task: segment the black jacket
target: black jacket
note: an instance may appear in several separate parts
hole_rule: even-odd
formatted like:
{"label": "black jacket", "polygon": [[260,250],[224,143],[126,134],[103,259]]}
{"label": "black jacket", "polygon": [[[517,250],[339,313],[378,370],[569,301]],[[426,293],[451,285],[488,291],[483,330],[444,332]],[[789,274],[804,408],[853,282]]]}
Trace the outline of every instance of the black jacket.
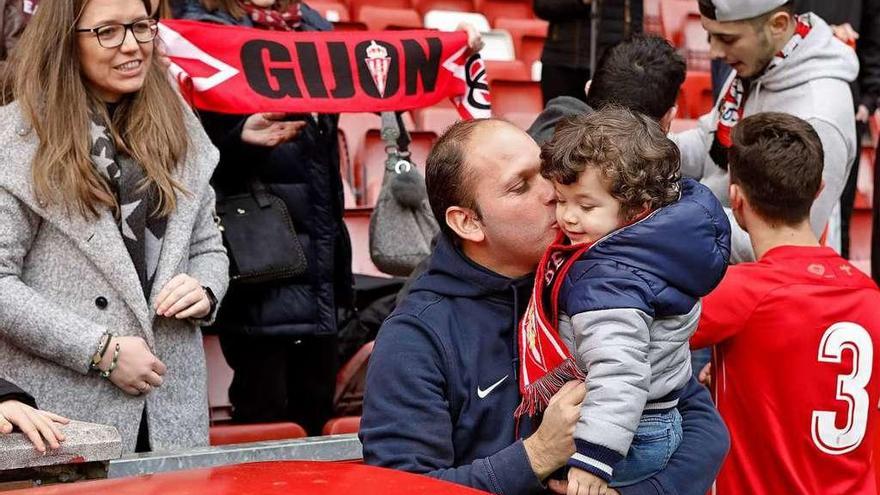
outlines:
{"label": "black jacket", "polygon": [[797,13],[813,12],[831,25],[848,23],[861,35],[857,41],[857,54],[859,58],[860,66],[858,81],[853,87],[854,100],[856,105],[863,104],[872,112],[877,106],[878,98],[880,98],[880,0],[795,0],[795,9]]}
{"label": "black jacket", "polygon": [[[534,10],[538,17],[550,22],[548,33],[541,59],[543,64],[588,69],[590,61],[590,42],[591,38],[590,5],[578,0],[534,0]],[[630,35],[642,31],[643,17],[643,0],[606,0],[601,2],[599,29],[597,60],[606,48],[618,43]]]}
{"label": "black jacket", "polygon": [[0,403],[9,400],[16,400],[35,408],[37,407],[34,398],[12,383],[0,378]]}
{"label": "black jacket", "polygon": [[[338,115],[302,116],[308,124],[293,141],[270,148],[247,145],[239,139],[246,116],[225,115],[202,112],[201,117],[206,131],[220,151],[220,161],[211,182],[220,196],[246,192],[248,178],[255,176],[265,183],[270,192],[284,200],[308,261],[308,270],[303,276],[280,282],[240,286],[233,283],[221,305],[215,327],[224,333],[231,332],[253,335],[290,336],[330,335],[337,333],[337,308],[351,306],[352,285],[350,240],[343,221],[343,191],[339,168],[337,132]],[[303,30],[329,30],[332,26],[315,11],[303,5]],[[199,1],[186,2],[184,18],[206,20]],[[261,244],[259,239],[254,239],[254,249],[272,249]],[[214,15],[212,21],[230,23]],[[249,25],[246,19],[235,24]]]}

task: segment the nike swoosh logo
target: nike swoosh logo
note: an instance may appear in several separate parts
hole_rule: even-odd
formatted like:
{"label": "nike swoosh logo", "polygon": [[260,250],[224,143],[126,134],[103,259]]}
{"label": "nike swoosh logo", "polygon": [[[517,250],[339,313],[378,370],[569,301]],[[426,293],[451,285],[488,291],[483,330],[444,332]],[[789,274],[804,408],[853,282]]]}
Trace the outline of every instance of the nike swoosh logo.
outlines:
{"label": "nike swoosh logo", "polygon": [[496,388],[507,379],[510,375],[507,375],[483,391],[478,385],[477,391],[477,395],[479,399],[483,399],[487,396]]}

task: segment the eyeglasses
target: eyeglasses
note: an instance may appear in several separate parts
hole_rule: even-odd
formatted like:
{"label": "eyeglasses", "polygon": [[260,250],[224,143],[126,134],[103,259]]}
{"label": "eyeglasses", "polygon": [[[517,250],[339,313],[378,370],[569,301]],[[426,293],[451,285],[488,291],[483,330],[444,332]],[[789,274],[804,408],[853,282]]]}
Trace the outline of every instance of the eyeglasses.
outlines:
{"label": "eyeglasses", "polygon": [[75,31],[79,33],[88,32],[94,33],[100,46],[104,48],[117,48],[123,44],[128,31],[130,31],[137,42],[142,44],[152,42],[158,33],[157,21],[153,19],[144,19],[126,24],[112,23],[88,29],[76,29]]}

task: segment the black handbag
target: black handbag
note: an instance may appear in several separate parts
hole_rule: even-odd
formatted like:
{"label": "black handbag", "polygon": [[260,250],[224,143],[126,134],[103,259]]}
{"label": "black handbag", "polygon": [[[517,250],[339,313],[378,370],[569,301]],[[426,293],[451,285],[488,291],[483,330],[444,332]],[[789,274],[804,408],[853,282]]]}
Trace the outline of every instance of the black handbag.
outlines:
{"label": "black handbag", "polygon": [[219,225],[230,262],[230,282],[243,284],[268,282],[291,278],[304,274],[307,269],[307,260],[297,236],[287,208],[282,199],[270,193],[262,182],[254,179],[250,181],[249,192],[226,196],[218,193],[217,206]]}

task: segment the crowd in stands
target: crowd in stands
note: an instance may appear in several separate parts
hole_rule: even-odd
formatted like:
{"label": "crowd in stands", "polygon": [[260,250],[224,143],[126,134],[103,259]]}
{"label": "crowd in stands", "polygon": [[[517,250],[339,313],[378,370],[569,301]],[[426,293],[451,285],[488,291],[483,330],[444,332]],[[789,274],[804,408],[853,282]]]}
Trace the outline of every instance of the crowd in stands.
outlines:
{"label": "crowd in stands", "polygon": [[[871,374],[880,337],[880,182],[875,165],[880,127],[880,2],[781,0],[384,0],[374,5],[323,0],[0,0],[0,436],[20,429],[40,452],[60,448],[69,419],[112,425],[121,433],[124,453],[171,451],[235,441],[358,432],[365,463],[423,474],[494,493],[614,494],[717,493],[875,493],[879,380]],[[408,151],[438,233],[430,254],[405,278],[382,273],[369,259],[369,222],[383,183],[388,145],[377,113],[266,112],[236,115],[193,109],[175,83],[160,36],[162,19],[180,19],[248,29],[303,32],[429,28],[466,31],[469,51],[483,54],[495,117],[461,121],[450,104],[397,112],[395,120],[409,130]],[[223,433],[247,424],[266,428],[232,440]],[[265,214],[236,221],[253,204]]]}

